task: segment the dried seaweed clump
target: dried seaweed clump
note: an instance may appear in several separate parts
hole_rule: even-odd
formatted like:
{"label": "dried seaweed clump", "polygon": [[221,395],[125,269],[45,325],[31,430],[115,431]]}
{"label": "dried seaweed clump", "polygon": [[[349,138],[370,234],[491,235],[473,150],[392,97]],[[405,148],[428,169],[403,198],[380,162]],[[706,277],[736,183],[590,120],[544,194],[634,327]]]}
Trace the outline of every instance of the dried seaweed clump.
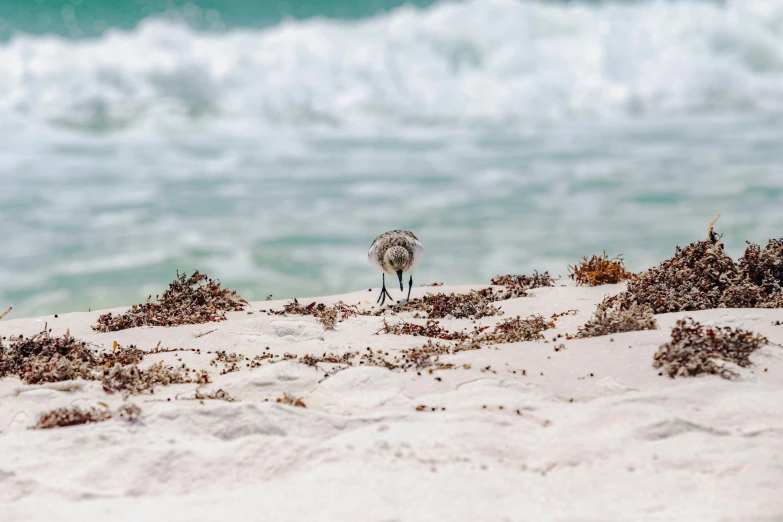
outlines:
{"label": "dried seaweed clump", "polygon": [[757,294],[758,300],[755,306],[765,308],[778,308],[783,307],[783,239],[772,239],[762,250],[759,245],[749,243],[743,256],[738,263],[739,269],[749,283],[757,287]]}
{"label": "dried seaweed clump", "polygon": [[601,303],[592,318],[584,325],[580,327],[575,337],[580,338],[587,338],[625,332],[657,329],[657,322],[654,317],[652,308],[647,305],[632,303],[624,307],[612,298]]}
{"label": "dried seaweed clump", "polygon": [[100,381],[107,392],[121,392],[125,394],[148,392],[152,393],[155,386],[179,383],[209,383],[209,375],[205,372],[191,372],[183,367],[164,366],[162,361],[142,371],[137,365],[147,353],[133,346],[125,347],[115,344],[112,352],[100,353],[97,347],[75,338],[68,332],[61,337],[53,337],[49,328],[30,337],[0,338],[0,377],[17,374],[25,384],[37,384],[82,379]]}
{"label": "dried seaweed clump", "polygon": [[278,315],[309,315],[314,317],[321,322],[326,330],[335,330],[336,323],[341,322],[350,317],[355,316],[361,313],[355,305],[348,305],[340,301],[329,307],[323,303],[317,304],[313,302],[306,306],[302,306],[295,297],[291,302],[284,305],[283,310],[279,312],[269,312]]}
{"label": "dried seaweed clump", "polygon": [[[691,244],[684,248],[677,247],[674,257],[649,270],[638,279],[629,283],[628,293],[632,295],[637,303],[649,305],[656,313],[697,310],[716,308],[723,303],[724,292],[741,281],[742,277],[736,264],[724,251],[722,242],[709,238]],[[741,304],[732,302],[731,306]]]}
{"label": "dried seaweed clump", "polygon": [[549,274],[548,271],[541,274],[535,271],[533,276],[521,275],[514,275],[510,274],[497,276],[491,280],[491,285],[512,286],[520,286],[532,289],[542,287],[554,286],[554,281]]}
{"label": "dried seaweed clump", "polygon": [[727,379],[736,378],[739,374],[719,361],[732,363],[742,367],[750,366],[749,355],[769,342],[765,337],[745,330],[728,327],[706,327],[689,317],[679,321],[673,329],[671,341],[661,346],[654,356],[653,367],[662,369],[661,374],[665,373],[671,377],[685,377],[706,374],[715,374]]}
{"label": "dried seaweed clump", "polygon": [[[17,374],[26,384],[39,384],[45,382],[57,382],[81,378],[94,380],[96,370],[115,359],[136,358],[136,346],[122,347],[115,344],[115,350],[110,354],[97,355],[97,348],[73,337],[68,330],[62,337],[52,337],[51,330],[46,329],[30,337],[20,336],[0,339],[0,377]],[[3,341],[9,341],[6,346]]]}
{"label": "dried seaweed clump", "polygon": [[629,280],[633,278],[633,274],[624,268],[623,263],[622,254],[610,259],[605,251],[601,256],[593,255],[590,259],[583,257],[582,261],[577,265],[569,266],[570,278],[580,285],[597,286],[607,284],[614,284]]}
{"label": "dried seaweed clump", "polygon": [[490,344],[511,343],[543,339],[541,332],[555,327],[554,321],[545,319],[542,315],[533,315],[523,320],[520,316],[496,324],[493,331],[476,336],[476,342]]}
{"label": "dried seaweed clump", "polygon": [[479,290],[473,290],[467,294],[428,294],[399,305],[394,305],[376,312],[372,315],[384,315],[386,311],[397,312],[414,312],[414,317],[421,317],[417,312],[424,312],[429,319],[457,318],[464,318],[477,319],[490,316],[503,315],[500,309],[491,305],[502,298],[490,287]]}
{"label": "dried seaweed clump", "polygon": [[139,349],[134,345],[127,347],[121,347],[115,340],[112,352],[101,354],[101,362],[105,365],[113,366],[114,364],[118,363],[122,365],[131,365],[139,363],[147,353]]}
{"label": "dried seaweed clump", "polygon": [[626,292],[619,295],[626,307],[634,302],[650,306],[656,314],[661,313],[719,308],[772,308],[783,307],[783,291],[781,287],[783,280],[783,240],[771,240],[763,250],[757,245],[749,244],[743,257],[736,263],[725,253],[719,237],[710,227],[709,237],[683,248],[677,247],[675,256],[631,281]]}
{"label": "dried seaweed clump", "polygon": [[[76,407],[72,408],[60,408],[45,413],[41,415],[36,425],[30,429],[48,429],[73,426],[91,423],[103,422],[113,418],[112,412],[106,408],[102,409],[98,409],[94,407],[85,410]],[[132,423],[136,422],[141,412],[140,408],[132,404],[124,404],[117,410],[116,415]]]}
{"label": "dried seaweed clump", "polygon": [[221,288],[220,283],[197,271],[189,276],[183,274],[178,276],[162,294],[156,304],[149,299],[146,303],[134,305],[125,314],[114,316],[111,312],[100,316],[97,324],[92,329],[99,332],[108,332],[143,326],[172,326],[204,323],[226,320],[225,311],[242,311],[248,303],[233,291]]}
{"label": "dried seaweed clump", "polygon": [[500,314],[500,310],[490,304],[494,301],[491,289],[485,289],[478,291],[472,291],[468,294],[442,294],[428,295],[422,298],[431,308],[428,314],[428,318],[433,319],[452,317],[455,318],[472,318],[476,319]]}
{"label": "dried seaweed clump", "polygon": [[103,422],[112,418],[111,412],[106,409],[96,409],[95,407],[85,410],[76,407],[74,408],[61,408],[42,414],[37,423],[32,429],[50,429],[58,427],[65,427],[91,423]]}
{"label": "dried seaweed clump", "polygon": [[421,325],[402,321],[396,324],[389,325],[384,318],[384,326],[379,333],[383,333],[397,335],[403,335],[422,336],[447,340],[463,340],[468,338],[468,334],[464,332],[452,332],[441,327],[438,321],[432,320],[427,320],[426,325]]}
{"label": "dried seaweed clump", "polygon": [[769,293],[779,291],[783,283],[783,238],[770,240],[763,250],[759,246],[748,242],[748,247],[744,255],[739,262],[740,268],[749,280]]}
{"label": "dried seaweed clump", "polygon": [[507,275],[497,276],[491,280],[491,285],[501,285],[506,287],[506,292],[497,300],[502,300],[527,296],[527,291],[536,288],[554,286],[554,279],[549,275],[548,271],[541,274],[535,271],[533,276],[521,275]]}
{"label": "dried seaweed clump", "polygon": [[[677,246],[674,256],[630,281],[626,291],[613,298],[622,310],[627,310],[633,303],[650,306],[655,314],[671,312],[709,309],[720,307],[752,307],[756,304],[758,293],[754,285],[748,282],[739,269],[737,264],[724,252],[723,245],[718,234],[714,232],[713,226],[719,215],[709,225],[707,238],[693,243],[684,248]],[[608,302],[603,302],[602,307],[608,308]]]}

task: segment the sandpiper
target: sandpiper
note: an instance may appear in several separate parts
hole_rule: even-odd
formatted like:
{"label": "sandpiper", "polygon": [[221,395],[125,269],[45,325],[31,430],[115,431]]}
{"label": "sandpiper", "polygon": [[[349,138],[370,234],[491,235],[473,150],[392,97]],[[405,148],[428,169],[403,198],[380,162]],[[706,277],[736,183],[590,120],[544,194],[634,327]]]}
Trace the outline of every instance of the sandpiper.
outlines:
{"label": "sandpiper", "polygon": [[385,274],[392,275],[396,274],[399,280],[401,292],[404,288],[402,278],[403,272],[410,273],[408,297],[409,301],[412,284],[412,275],[423,254],[423,245],[411,231],[394,230],[379,235],[373,242],[368,252],[368,259],[371,264],[379,268],[383,273],[383,284],[378,301],[382,307],[387,296],[393,300],[385,286]]}

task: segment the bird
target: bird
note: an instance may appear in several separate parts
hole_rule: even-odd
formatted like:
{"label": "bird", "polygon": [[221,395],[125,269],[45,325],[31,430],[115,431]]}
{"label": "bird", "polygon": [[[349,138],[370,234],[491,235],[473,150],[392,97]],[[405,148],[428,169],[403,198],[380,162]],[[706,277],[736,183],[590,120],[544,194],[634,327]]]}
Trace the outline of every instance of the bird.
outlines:
{"label": "bird", "polygon": [[368,252],[368,261],[383,272],[383,282],[380,296],[376,302],[383,306],[387,296],[393,300],[385,286],[385,274],[398,276],[401,292],[404,288],[402,276],[404,271],[410,274],[408,295],[406,300],[409,300],[413,281],[413,273],[423,254],[423,245],[413,232],[402,230],[393,230],[379,235],[373,242]]}

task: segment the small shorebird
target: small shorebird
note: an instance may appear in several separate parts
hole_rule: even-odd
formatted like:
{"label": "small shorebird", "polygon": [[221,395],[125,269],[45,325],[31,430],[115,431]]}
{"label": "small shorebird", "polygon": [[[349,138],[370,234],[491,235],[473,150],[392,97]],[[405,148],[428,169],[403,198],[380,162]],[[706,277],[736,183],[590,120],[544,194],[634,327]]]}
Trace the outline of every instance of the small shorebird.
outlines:
{"label": "small shorebird", "polygon": [[378,302],[383,306],[386,296],[393,300],[385,286],[385,274],[398,276],[401,292],[404,288],[402,278],[403,272],[410,273],[408,297],[409,301],[412,284],[412,275],[423,254],[423,245],[411,231],[393,230],[380,235],[373,242],[368,252],[368,259],[370,263],[380,269],[383,273],[383,283]]}

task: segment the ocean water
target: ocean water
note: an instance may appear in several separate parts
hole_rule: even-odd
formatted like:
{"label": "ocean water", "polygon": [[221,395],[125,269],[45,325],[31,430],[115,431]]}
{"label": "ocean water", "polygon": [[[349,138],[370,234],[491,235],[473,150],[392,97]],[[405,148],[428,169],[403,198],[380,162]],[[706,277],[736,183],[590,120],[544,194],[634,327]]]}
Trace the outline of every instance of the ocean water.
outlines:
{"label": "ocean water", "polygon": [[478,283],[500,273],[544,271],[567,276],[567,265],[585,255],[622,253],[630,269],[641,270],[671,255],[675,247],[703,237],[714,214],[730,255],[740,256],[746,239],[758,242],[783,235],[783,0],[594,2],[462,1],[399,6],[394,2],[281,2],[243,8],[244,2],[3,1],[0,12],[0,309],[13,305],[15,317],[131,304],[163,290],[177,271],[203,270],[249,298],[310,296],[379,286],[379,276],[366,261],[366,249],[377,234],[396,227],[415,230],[425,245],[425,258],[414,282]]}

